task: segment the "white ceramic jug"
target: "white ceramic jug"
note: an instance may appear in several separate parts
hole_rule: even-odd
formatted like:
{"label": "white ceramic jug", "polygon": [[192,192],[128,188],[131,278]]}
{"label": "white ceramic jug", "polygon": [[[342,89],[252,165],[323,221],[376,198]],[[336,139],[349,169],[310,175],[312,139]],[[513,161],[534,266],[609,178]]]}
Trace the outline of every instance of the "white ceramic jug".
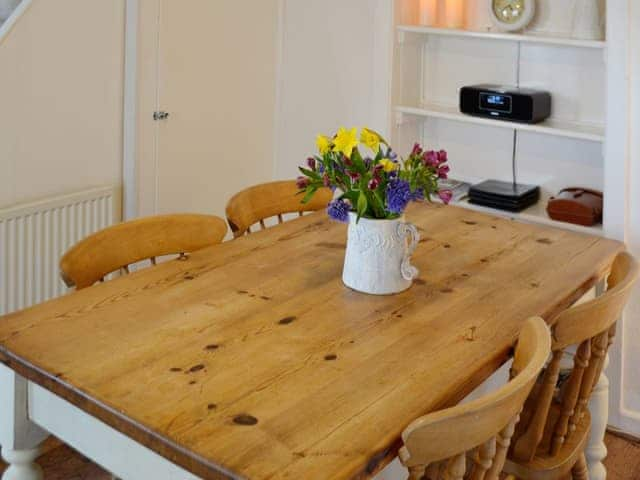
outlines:
{"label": "white ceramic jug", "polygon": [[419,273],[417,269],[411,265],[410,258],[418,243],[420,237],[417,229],[414,225],[405,222],[403,218],[392,220],[379,220],[363,218],[356,222],[357,217],[355,213],[350,213],[350,219],[347,245],[343,275],[343,281],[345,285],[355,290],[365,293],[379,295],[386,295],[400,292],[409,288]]}

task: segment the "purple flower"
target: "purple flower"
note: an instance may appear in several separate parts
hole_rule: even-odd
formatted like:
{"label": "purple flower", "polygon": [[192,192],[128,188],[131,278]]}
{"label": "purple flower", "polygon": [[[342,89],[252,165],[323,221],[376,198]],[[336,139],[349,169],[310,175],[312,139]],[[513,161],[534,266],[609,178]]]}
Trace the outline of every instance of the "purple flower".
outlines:
{"label": "purple flower", "polygon": [[309,185],[310,184],[310,180],[306,177],[301,176],[297,178],[296,183],[298,189],[302,190],[306,189]]}
{"label": "purple flower", "polygon": [[350,177],[353,182],[357,182],[360,178],[361,177],[360,173],[354,172],[348,172],[349,177]]}
{"label": "purple flower", "polygon": [[441,179],[446,179],[448,178],[448,174],[450,171],[450,167],[447,165],[443,165],[438,168],[438,177]]}
{"label": "purple flower", "polygon": [[345,201],[341,199],[332,201],[328,206],[327,211],[330,218],[343,223],[348,223],[349,219],[349,213],[351,209],[349,204]]}
{"label": "purple flower", "polygon": [[438,193],[439,198],[444,202],[442,203],[449,204],[451,201],[453,196],[453,192],[450,190],[440,190]]}
{"label": "purple flower", "polygon": [[411,155],[416,155],[418,156],[422,154],[423,150],[419,143],[415,143],[412,151]]}
{"label": "purple flower", "polygon": [[417,188],[411,195],[411,201],[423,201],[425,198],[424,191],[425,190],[421,188]]}
{"label": "purple flower", "polygon": [[366,169],[367,170],[369,170],[371,167],[373,160],[369,157],[368,157],[364,159],[363,162]]}
{"label": "purple flower", "polygon": [[446,151],[445,150],[441,150],[438,152],[438,156],[439,164],[441,164],[446,163],[448,160],[448,155]]}
{"label": "purple flower", "polygon": [[423,160],[423,164],[424,162],[425,166],[436,167],[439,165],[439,156],[437,152],[433,151],[429,151],[424,153]]}
{"label": "purple flower", "polygon": [[399,214],[403,213],[408,204],[412,199],[412,194],[410,186],[407,181],[399,179],[394,179],[389,182],[386,193],[388,210],[392,213]]}
{"label": "purple flower", "polygon": [[387,153],[387,157],[391,160],[395,162],[398,160],[398,156],[396,152],[394,152],[390,147]]}
{"label": "purple flower", "polygon": [[309,168],[313,171],[317,170],[316,169],[316,162],[315,158],[311,157],[310,156],[307,160],[307,164]]}
{"label": "purple flower", "polygon": [[323,184],[325,187],[329,187],[330,185],[331,184],[329,175],[326,173],[324,173],[323,178]]}

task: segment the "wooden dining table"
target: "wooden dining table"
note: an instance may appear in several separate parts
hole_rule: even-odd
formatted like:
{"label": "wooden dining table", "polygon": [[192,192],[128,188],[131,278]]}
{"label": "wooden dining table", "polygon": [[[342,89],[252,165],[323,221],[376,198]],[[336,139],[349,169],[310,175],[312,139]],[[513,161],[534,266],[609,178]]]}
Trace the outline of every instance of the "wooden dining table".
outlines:
{"label": "wooden dining table", "polygon": [[372,296],[349,290],[341,281],[347,228],[317,213],[94,286],[0,319],[0,445],[13,466],[30,472],[37,446],[49,433],[55,435],[123,479],[370,479],[395,457],[403,429],[416,417],[459,402],[506,361],[525,319],[536,315],[549,322],[603,279],[623,245],[613,240],[509,220],[450,206],[417,204],[408,210],[406,218],[418,227],[422,238],[412,260],[422,273],[409,290],[393,296]]}

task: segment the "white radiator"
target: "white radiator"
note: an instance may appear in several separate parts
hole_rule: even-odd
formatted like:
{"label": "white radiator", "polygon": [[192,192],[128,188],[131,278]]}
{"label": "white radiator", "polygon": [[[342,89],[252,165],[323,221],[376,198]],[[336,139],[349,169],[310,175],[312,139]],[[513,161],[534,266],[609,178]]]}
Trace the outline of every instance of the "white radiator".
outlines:
{"label": "white radiator", "polygon": [[120,189],[115,187],[103,187],[0,210],[0,315],[19,310],[63,294],[68,290],[60,278],[58,265],[61,257],[67,249],[83,238],[120,220]]}

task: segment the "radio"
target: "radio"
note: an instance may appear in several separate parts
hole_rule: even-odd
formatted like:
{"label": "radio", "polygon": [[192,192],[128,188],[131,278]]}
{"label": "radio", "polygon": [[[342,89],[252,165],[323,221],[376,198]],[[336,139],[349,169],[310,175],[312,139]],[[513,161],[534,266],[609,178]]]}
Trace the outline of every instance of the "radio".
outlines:
{"label": "radio", "polygon": [[551,96],[548,92],[526,88],[510,87],[488,84],[461,87],[460,93],[460,112],[470,115],[532,124],[541,122],[551,115]]}

